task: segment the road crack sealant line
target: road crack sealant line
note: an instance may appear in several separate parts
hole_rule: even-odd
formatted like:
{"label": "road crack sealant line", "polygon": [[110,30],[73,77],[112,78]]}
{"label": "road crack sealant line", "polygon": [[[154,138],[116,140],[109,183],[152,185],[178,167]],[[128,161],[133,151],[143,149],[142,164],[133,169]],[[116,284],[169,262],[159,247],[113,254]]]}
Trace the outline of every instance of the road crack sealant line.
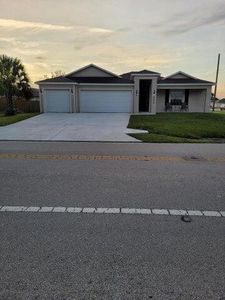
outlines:
{"label": "road crack sealant line", "polygon": [[147,208],[104,208],[98,207],[100,208],[92,207],[75,207],[53,206],[8,206],[0,206],[0,213],[22,213],[20,212],[27,213],[61,213],[74,214],[72,213],[81,214],[108,214],[131,215],[141,215],[150,216],[154,215],[167,216],[181,216],[204,217],[216,217],[225,218],[225,211],[215,210],[195,210],[177,209]]}
{"label": "road crack sealant line", "polygon": [[0,153],[0,159],[10,159],[45,160],[70,160],[93,161],[95,160],[100,161],[173,161],[188,162],[192,161],[201,162],[225,162],[225,157],[218,157],[204,158],[204,160],[192,159],[187,159],[187,157],[177,156],[148,156],[150,155],[143,156],[113,155],[91,155],[69,154],[48,154],[16,153]]}

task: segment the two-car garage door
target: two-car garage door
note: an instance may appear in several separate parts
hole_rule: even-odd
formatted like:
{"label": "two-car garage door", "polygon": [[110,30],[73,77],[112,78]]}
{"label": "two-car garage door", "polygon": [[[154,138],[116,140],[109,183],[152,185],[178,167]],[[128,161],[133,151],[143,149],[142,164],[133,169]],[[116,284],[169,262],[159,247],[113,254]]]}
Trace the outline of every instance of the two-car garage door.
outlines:
{"label": "two-car garage door", "polygon": [[[82,112],[127,112],[125,113],[133,112],[133,94],[131,90],[80,90],[79,95],[79,111]],[[71,110],[70,89],[45,89],[43,96],[43,104],[44,112],[70,112]]]}
{"label": "two-car garage door", "polygon": [[90,90],[81,90],[80,93],[80,112],[132,112],[133,110],[133,100],[132,91],[118,91]]}

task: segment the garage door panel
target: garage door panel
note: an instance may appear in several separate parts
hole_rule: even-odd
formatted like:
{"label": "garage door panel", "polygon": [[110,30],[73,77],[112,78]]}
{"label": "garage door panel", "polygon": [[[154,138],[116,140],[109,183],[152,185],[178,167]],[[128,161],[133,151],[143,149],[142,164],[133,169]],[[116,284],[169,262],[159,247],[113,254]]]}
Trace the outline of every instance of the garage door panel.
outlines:
{"label": "garage door panel", "polygon": [[80,91],[80,112],[132,112],[133,110],[133,96],[132,91],[88,91],[82,90],[84,91]]}
{"label": "garage door panel", "polygon": [[44,112],[69,112],[70,110],[70,95],[69,90],[46,90],[44,94]]}

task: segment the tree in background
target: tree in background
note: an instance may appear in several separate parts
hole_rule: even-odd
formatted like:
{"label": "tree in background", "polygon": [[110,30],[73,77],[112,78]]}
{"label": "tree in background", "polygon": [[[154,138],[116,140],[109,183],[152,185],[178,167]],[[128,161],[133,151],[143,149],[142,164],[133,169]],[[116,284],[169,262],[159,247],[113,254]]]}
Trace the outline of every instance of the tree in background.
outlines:
{"label": "tree in background", "polygon": [[24,97],[27,99],[31,96],[31,89],[28,76],[25,70],[24,66],[18,58],[12,58],[5,55],[1,55],[0,58],[0,94],[5,96],[7,101],[8,107],[5,113],[7,115],[13,115],[17,112],[14,107],[13,96],[17,96]]}
{"label": "tree in background", "polygon": [[64,76],[65,74],[66,73],[61,70],[57,70],[53,72],[51,72],[51,75],[46,75],[48,74],[44,75],[44,79],[54,78],[57,77]]}

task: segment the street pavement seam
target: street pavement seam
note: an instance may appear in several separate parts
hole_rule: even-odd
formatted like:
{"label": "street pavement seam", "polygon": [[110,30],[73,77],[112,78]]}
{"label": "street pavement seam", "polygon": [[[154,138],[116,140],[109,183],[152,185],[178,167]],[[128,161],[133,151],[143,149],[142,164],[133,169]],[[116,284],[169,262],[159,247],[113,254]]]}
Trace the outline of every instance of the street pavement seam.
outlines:
{"label": "street pavement seam", "polygon": [[188,162],[192,161],[203,162],[225,162],[225,157],[208,157],[200,158],[196,157],[192,158],[192,157],[189,158],[181,156],[151,156],[147,155],[143,156],[134,155],[128,156],[130,155],[98,155],[64,154],[46,154],[24,153],[0,153],[0,159],[16,159],[47,160],[70,160],[93,161],[148,161],[173,161]]}
{"label": "street pavement seam", "polygon": [[146,208],[105,208],[87,207],[81,208],[83,207],[71,207],[55,206],[57,207],[49,206],[0,206],[0,212],[10,212],[41,213],[68,213],[99,214],[117,214],[124,215],[128,214],[133,215],[154,215],[179,216],[183,216],[204,217],[208,218],[211,217],[225,217],[225,211],[211,210],[194,210],[174,209],[150,208],[152,209]]}

